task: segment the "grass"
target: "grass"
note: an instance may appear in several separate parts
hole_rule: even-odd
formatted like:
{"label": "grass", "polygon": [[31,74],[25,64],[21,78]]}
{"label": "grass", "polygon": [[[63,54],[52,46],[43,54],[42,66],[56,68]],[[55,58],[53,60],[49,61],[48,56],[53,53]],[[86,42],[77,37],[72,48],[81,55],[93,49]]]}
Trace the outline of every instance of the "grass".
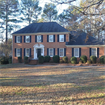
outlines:
{"label": "grass", "polygon": [[14,64],[16,65],[9,64],[11,65],[1,66],[0,64],[0,101],[0,105],[5,104],[27,104],[32,105],[30,104],[39,105],[104,105],[105,103],[105,67],[83,67],[73,68],[69,67],[51,66],[32,66],[21,64]]}

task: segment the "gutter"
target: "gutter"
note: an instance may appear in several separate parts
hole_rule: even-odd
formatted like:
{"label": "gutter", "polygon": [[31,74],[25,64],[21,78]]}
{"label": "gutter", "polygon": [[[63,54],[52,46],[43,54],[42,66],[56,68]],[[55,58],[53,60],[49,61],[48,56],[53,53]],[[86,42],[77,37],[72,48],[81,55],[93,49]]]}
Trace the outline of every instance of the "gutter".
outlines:
{"label": "gutter", "polygon": [[66,45],[66,47],[104,47],[104,53],[105,51],[105,45]]}

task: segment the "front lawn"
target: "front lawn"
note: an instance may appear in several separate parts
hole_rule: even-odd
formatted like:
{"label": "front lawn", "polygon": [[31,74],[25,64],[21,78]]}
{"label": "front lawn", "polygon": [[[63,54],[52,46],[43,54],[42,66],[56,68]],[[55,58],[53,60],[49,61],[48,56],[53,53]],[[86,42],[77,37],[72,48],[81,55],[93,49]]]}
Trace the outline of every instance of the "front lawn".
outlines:
{"label": "front lawn", "polygon": [[90,67],[74,67],[76,68],[70,67],[57,66],[51,65],[53,66],[32,66],[21,64],[14,64],[16,65],[10,64],[12,65],[2,66],[0,69],[0,101],[0,105],[5,104],[14,104],[43,105],[105,105],[105,67],[96,67],[98,66]]}

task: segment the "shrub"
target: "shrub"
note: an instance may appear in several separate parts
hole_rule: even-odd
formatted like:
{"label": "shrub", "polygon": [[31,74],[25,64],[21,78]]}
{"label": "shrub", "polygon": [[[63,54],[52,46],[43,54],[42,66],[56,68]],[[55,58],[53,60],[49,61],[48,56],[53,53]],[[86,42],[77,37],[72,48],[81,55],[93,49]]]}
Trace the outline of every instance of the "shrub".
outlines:
{"label": "shrub", "polygon": [[12,62],[12,56],[10,56],[9,59],[9,64],[13,63]]}
{"label": "shrub", "polygon": [[65,55],[62,59],[64,63],[68,63],[68,57],[66,56]]}
{"label": "shrub", "polygon": [[105,56],[101,56],[100,58],[100,62],[101,64],[105,64]]}
{"label": "shrub", "polygon": [[72,64],[76,64],[77,62],[77,58],[75,57],[71,57],[71,62]]}
{"label": "shrub", "polygon": [[49,62],[51,58],[49,57],[51,56],[45,56],[44,59],[45,62]]}
{"label": "shrub", "polygon": [[91,60],[87,60],[87,64],[91,64]]}
{"label": "shrub", "polygon": [[24,57],[24,62],[25,64],[29,63],[29,60],[27,56]]}
{"label": "shrub", "polygon": [[53,56],[53,59],[54,63],[59,63],[59,61],[60,57],[58,55],[54,55],[56,56]]}
{"label": "shrub", "polygon": [[22,57],[18,57],[18,62],[21,63],[22,63]]}
{"label": "shrub", "polygon": [[81,59],[79,62],[79,64],[82,64],[83,63]]}
{"label": "shrub", "polygon": [[43,62],[44,64],[44,57],[43,56],[39,56],[38,61],[38,62],[42,64]]}
{"label": "shrub", "polygon": [[6,57],[2,56],[0,59],[0,63],[3,64],[9,64],[9,60],[8,57]]}
{"label": "shrub", "polygon": [[87,61],[87,56],[83,55],[80,57],[80,60],[84,63],[88,62]]}
{"label": "shrub", "polygon": [[95,56],[90,56],[90,61],[91,59],[92,63],[96,63],[97,57]]}
{"label": "shrub", "polygon": [[63,63],[64,63],[64,61],[62,59],[58,62]]}

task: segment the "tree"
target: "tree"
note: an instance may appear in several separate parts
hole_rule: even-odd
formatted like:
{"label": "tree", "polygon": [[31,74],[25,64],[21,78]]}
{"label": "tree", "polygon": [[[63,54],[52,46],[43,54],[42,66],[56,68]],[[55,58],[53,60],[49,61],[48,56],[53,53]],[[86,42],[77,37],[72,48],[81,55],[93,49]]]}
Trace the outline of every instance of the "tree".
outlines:
{"label": "tree", "polygon": [[45,19],[50,21],[51,23],[51,21],[56,19],[57,17],[57,10],[55,5],[51,3],[47,4],[46,3],[44,8],[42,17],[45,18]]}
{"label": "tree", "polygon": [[11,32],[13,26],[12,23],[17,21],[16,16],[17,16],[16,12],[18,11],[18,0],[0,0],[0,17],[2,21],[0,23],[1,27],[0,28],[2,31],[3,33],[5,30],[6,34],[6,42],[7,44],[8,37],[8,33]]}
{"label": "tree", "polygon": [[37,22],[38,21],[38,17],[41,13],[42,7],[39,7],[39,1],[37,0],[22,0],[22,6],[21,4],[22,10],[23,11],[21,11],[23,15],[22,20],[28,21],[29,24],[33,22]]}

